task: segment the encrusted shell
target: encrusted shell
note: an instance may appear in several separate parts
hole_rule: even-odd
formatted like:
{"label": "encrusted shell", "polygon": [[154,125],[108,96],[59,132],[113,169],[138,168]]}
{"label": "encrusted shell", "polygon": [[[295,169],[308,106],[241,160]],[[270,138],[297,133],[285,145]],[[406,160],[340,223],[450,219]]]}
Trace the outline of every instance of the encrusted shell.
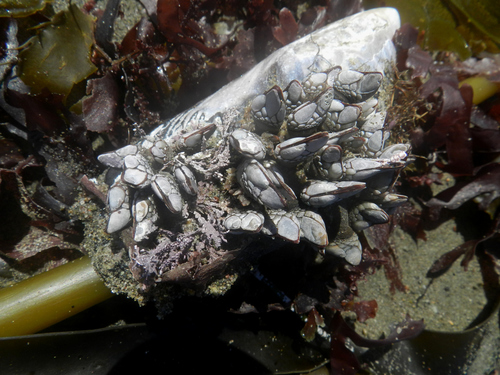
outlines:
{"label": "encrusted shell", "polygon": [[[367,200],[384,200],[397,175],[395,171],[403,167],[407,149],[402,145],[389,152],[384,149],[383,121],[376,127],[356,128],[372,115],[384,119],[385,104],[383,99],[391,85],[387,76],[392,74],[396,55],[392,38],[400,23],[397,11],[391,8],[380,8],[359,13],[329,25],[278,50],[245,74],[188,110],[161,125],[137,144],[100,156],[99,160],[110,167],[123,169],[120,183],[127,183],[133,189],[152,189],[173,214],[196,223],[207,239],[208,246],[219,247],[224,241],[225,231],[266,234],[296,243],[303,239],[356,265],[361,259],[361,246],[354,231],[349,238],[331,238],[319,209],[349,197],[355,201],[357,211],[350,217],[361,222],[356,228],[363,228],[372,215],[384,219],[370,204],[360,205]],[[140,221],[157,219],[152,199],[129,203],[120,189],[113,189],[121,195],[108,200],[113,203],[112,218],[129,206],[134,207],[135,241],[149,238],[156,225]],[[233,159],[238,165],[236,176],[242,190],[255,201],[252,208],[262,210],[241,212],[242,207],[237,200],[230,197],[227,186],[221,187],[222,176],[229,167],[234,168]],[[263,130],[249,131],[260,122],[268,122],[275,135],[282,128],[283,120],[288,124],[289,139],[270,148],[258,139]],[[218,194],[231,202],[222,202],[216,209],[202,200]],[[310,170],[323,169],[319,176],[308,176],[310,182],[299,181],[300,167],[306,176]],[[198,190],[196,175],[203,177],[204,191]],[[384,177],[376,181],[377,169],[384,170]],[[216,128],[215,140],[205,143]],[[149,269],[163,270],[161,265],[150,265]],[[127,224],[123,218],[113,229]],[[122,200],[127,207],[114,207]],[[189,201],[193,210],[186,209],[185,201]],[[151,256],[152,261],[161,262],[160,257]],[[239,155],[233,155],[229,142]],[[362,138],[375,134],[374,140]],[[372,97],[378,89],[378,101]],[[287,177],[293,180],[289,187]],[[330,181],[314,181],[318,178]],[[198,195],[207,194],[200,200]],[[346,155],[345,147],[351,155]]]}
{"label": "encrusted shell", "polygon": [[285,88],[294,80],[301,82],[313,71],[320,72],[332,66],[339,66],[346,70],[351,69],[365,72],[370,71],[386,74],[392,69],[395,59],[395,48],[392,42],[393,35],[400,26],[399,13],[393,8],[379,8],[356,14],[333,23],[276,51],[241,77],[225,86],[211,96],[203,100],[190,109],[180,114],[154,130],[150,135],[154,136],[168,138],[184,129],[187,124],[196,122],[220,124],[222,115],[233,109],[240,110],[245,107],[256,97],[275,85]]}

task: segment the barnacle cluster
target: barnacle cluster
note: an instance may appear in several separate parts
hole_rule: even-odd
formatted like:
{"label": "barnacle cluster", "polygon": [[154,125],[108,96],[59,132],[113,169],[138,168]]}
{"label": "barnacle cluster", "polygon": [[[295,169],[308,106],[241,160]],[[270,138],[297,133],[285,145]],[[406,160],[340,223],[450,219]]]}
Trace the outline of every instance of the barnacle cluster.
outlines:
{"label": "barnacle cluster", "polygon": [[[382,73],[345,70],[338,66],[322,72],[313,72],[301,83],[294,80],[284,90],[276,86],[252,100],[251,112],[255,122],[249,126],[254,132],[240,128],[230,134],[229,139],[232,145],[243,157],[237,169],[237,180],[245,193],[265,208],[265,214],[254,211],[230,213],[225,220],[225,227],[234,232],[260,232],[296,243],[303,238],[318,247],[346,259],[350,264],[358,264],[361,259],[361,247],[356,234],[371,225],[388,222],[389,217],[386,211],[406,201],[406,197],[389,192],[399,172],[404,167],[408,149],[407,145],[399,144],[383,147],[388,134],[384,127],[385,114],[376,111],[378,101],[375,96],[383,79]],[[348,216],[343,218],[343,226],[334,233],[324,222],[334,220],[329,213],[333,204],[341,204]],[[255,131],[268,141],[268,148]],[[277,139],[275,145],[270,139]],[[281,137],[271,135],[281,133]],[[282,143],[280,138],[287,138]]]}
{"label": "barnacle cluster", "polygon": [[[404,167],[408,149],[406,145],[384,146],[389,134],[384,127],[384,105],[378,99],[386,96],[390,86],[386,78],[393,66],[395,54],[391,39],[400,22],[396,10],[386,8],[362,13],[337,22],[277,51],[244,76],[226,86],[204,101],[159,127],[138,143],[100,156],[99,160],[115,172],[108,194],[109,217],[107,233],[119,232],[132,221],[134,241],[139,244],[130,256],[143,268],[158,276],[189,258],[189,251],[203,251],[210,247],[217,251],[224,250],[227,236],[240,233],[257,233],[295,243],[305,239],[317,248],[344,258],[353,265],[361,261],[361,247],[356,233],[375,223],[386,222],[391,209],[407,198],[390,192],[399,172]],[[157,233],[177,232],[158,245]],[[143,263],[152,259],[151,252],[155,253],[153,265]],[[234,174],[238,183],[231,184]]]}

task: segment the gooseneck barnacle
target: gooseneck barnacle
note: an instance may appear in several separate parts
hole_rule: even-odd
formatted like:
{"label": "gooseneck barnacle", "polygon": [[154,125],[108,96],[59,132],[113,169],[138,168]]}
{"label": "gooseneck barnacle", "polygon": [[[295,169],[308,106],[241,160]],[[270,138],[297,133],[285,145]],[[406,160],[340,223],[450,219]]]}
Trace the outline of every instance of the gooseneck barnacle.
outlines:
{"label": "gooseneck barnacle", "polygon": [[[385,146],[389,133],[384,127],[387,99],[390,95],[395,52],[391,39],[399,25],[398,12],[390,8],[381,8],[354,15],[327,26],[275,52],[244,75],[193,107],[161,125],[139,142],[99,156],[99,160],[115,172],[108,193],[108,233],[118,232],[132,223],[135,245],[130,254],[133,261],[144,272],[153,273],[156,279],[189,257],[190,252],[235,250],[227,242],[236,236],[263,236],[295,243],[305,240],[323,253],[335,255],[354,265],[362,261],[362,251],[357,233],[373,224],[387,222],[392,209],[406,200],[404,196],[393,194],[392,188],[400,170],[404,167],[409,147],[402,144]],[[332,224],[336,217],[333,212],[341,212],[341,223]]]}

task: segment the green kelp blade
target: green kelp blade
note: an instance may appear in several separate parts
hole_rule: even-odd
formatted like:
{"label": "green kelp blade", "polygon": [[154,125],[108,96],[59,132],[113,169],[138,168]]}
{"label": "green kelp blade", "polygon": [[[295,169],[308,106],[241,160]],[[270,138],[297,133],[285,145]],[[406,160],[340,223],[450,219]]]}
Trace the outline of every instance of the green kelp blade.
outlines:
{"label": "green kelp blade", "polygon": [[485,50],[492,53],[498,53],[500,42],[500,8],[497,0],[387,0],[384,4],[397,8],[401,16],[402,24],[408,23],[420,29],[424,34],[423,47],[429,50],[438,51],[448,51],[455,52],[463,60]]}
{"label": "green kelp blade", "polygon": [[457,20],[457,30],[463,35],[474,55],[484,51],[495,54],[500,53],[500,8],[497,4],[497,0],[443,0],[445,3],[454,14]]}
{"label": "green kelp blade", "polygon": [[51,92],[67,96],[75,84],[83,80],[97,70],[90,60],[91,49],[93,42],[93,27],[94,21],[92,17],[83,13],[75,5],[71,5],[68,10],[56,14],[50,23],[46,24],[36,37],[31,38],[29,47],[20,53],[20,76],[24,83],[31,87],[31,94],[38,94],[45,88]]}
{"label": "green kelp blade", "polygon": [[451,51],[457,53],[461,59],[465,59],[471,56],[471,52],[465,39],[456,29],[457,24],[453,15],[445,5],[439,0],[388,0],[385,5],[397,8],[400,13],[402,24],[409,23],[414,26],[425,32],[424,37],[424,48],[437,51]]}
{"label": "green kelp blade", "polygon": [[473,24],[482,32],[494,41],[495,43],[500,44],[500,5],[497,0],[445,0],[452,4],[467,17],[467,21]]}
{"label": "green kelp blade", "polygon": [[46,0],[0,0],[0,17],[24,17],[35,13],[44,9],[46,4]]}

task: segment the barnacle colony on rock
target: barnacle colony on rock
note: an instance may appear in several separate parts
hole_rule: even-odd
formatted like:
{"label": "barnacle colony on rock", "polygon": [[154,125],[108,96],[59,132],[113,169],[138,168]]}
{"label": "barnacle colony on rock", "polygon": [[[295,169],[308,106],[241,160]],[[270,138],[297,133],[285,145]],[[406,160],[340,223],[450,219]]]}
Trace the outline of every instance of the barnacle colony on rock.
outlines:
{"label": "barnacle colony on rock", "polygon": [[[320,249],[344,258],[353,265],[361,261],[361,247],[356,233],[374,223],[387,222],[389,210],[407,199],[390,190],[402,167],[409,148],[405,145],[384,146],[388,133],[384,128],[386,100],[390,93],[395,51],[391,40],[400,23],[397,11],[391,8],[379,8],[343,19],[278,50],[243,76],[187,111],[160,126],[138,143],[98,156],[101,163],[118,171],[108,193],[109,218],[107,233],[118,232],[133,221],[134,237],[141,251],[131,252],[132,259],[159,275],[180,262],[163,262],[155,258],[155,265],[144,265],[139,259],[161,231],[177,231],[185,237],[191,233],[199,236],[197,250],[207,248],[224,249],[227,236],[243,233],[255,233],[296,243],[303,239]],[[170,222],[162,221],[161,211],[165,209],[159,201],[170,211]],[[189,258],[184,247],[180,258]],[[175,243],[162,249],[175,249]],[[173,258],[163,250],[162,256]]]}

